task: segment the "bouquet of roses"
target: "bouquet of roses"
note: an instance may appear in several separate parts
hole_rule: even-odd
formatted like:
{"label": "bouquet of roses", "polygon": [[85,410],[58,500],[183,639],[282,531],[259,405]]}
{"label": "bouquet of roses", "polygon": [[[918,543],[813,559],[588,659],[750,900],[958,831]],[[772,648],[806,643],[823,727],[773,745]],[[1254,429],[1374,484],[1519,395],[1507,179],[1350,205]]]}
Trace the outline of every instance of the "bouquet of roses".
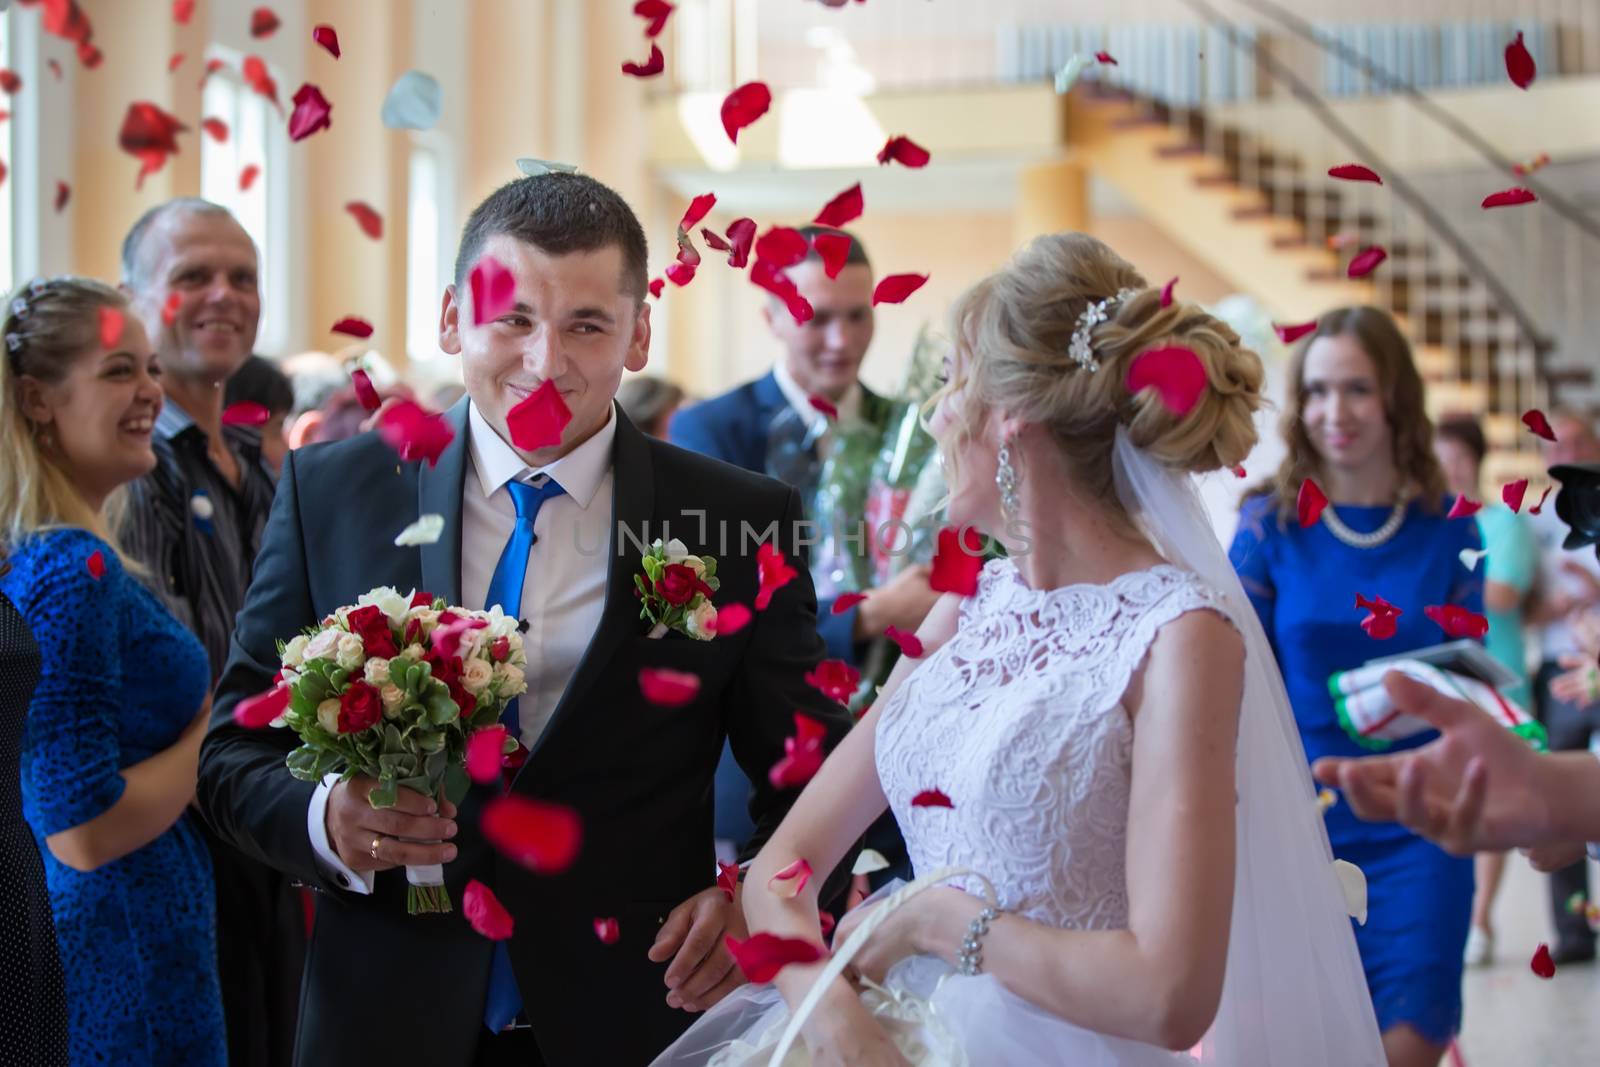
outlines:
{"label": "bouquet of roses", "polygon": [[[406,596],[382,586],[360,597],[355,606],[341,607],[317,626],[279,645],[282,683],[290,693],[279,723],[293,729],[303,743],[286,758],[288,769],[299,779],[315,782],[336,771],[346,780],[360,774],[378,779],[369,799],[375,809],[394,805],[399,787],[459,804],[471,783],[465,767],[468,741],[475,732],[496,726],[506,703],[526,691],[523,648],[517,620],[498,609],[475,611],[449,606],[426,592]],[[409,911],[413,914],[451,911],[441,866],[407,867]],[[503,755],[515,753],[518,741],[507,735]]]}
{"label": "bouquet of roses", "polygon": [[684,543],[676,539],[666,542],[656,538],[650,551],[642,555],[643,574],[635,574],[636,593],[641,603],[640,619],[654,623],[649,636],[659,638],[672,629],[698,640],[712,640],[716,635],[717,610],[710,601],[720,584],[716,576],[716,561],[713,557],[690,555]]}

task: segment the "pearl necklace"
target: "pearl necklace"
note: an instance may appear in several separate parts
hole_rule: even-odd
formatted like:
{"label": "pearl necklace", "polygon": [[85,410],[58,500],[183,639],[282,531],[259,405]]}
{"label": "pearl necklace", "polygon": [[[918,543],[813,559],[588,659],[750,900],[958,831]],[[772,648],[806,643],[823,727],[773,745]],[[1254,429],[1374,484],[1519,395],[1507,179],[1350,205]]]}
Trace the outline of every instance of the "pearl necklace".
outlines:
{"label": "pearl necklace", "polygon": [[1321,521],[1335,538],[1348,546],[1359,549],[1368,549],[1386,543],[1398,532],[1404,521],[1407,509],[1409,494],[1402,492],[1389,516],[1380,527],[1369,533],[1356,532],[1347,526],[1338,516],[1331,504],[1325,506],[1321,514]]}

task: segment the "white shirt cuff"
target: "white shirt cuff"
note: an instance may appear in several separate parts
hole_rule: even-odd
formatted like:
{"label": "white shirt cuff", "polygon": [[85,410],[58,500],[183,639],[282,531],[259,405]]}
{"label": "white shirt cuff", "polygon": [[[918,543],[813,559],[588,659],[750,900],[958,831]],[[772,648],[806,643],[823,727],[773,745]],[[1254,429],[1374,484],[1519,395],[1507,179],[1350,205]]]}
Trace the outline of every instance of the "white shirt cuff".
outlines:
{"label": "white shirt cuff", "polygon": [[307,823],[310,840],[317,862],[324,875],[343,888],[360,895],[372,894],[374,877],[373,872],[356,872],[342,862],[328,840],[325,819],[326,807],[333,785],[339,781],[338,774],[330,773],[316,787],[308,805]]}

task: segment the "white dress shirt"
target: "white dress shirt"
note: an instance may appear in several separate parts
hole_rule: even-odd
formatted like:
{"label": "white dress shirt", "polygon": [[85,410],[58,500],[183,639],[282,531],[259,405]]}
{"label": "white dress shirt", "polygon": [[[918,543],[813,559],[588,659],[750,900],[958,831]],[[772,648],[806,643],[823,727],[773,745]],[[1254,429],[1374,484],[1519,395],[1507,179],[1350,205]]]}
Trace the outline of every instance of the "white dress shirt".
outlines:
{"label": "white dress shirt", "polygon": [[[514,528],[516,517],[508,481],[539,482],[546,476],[554,478],[566,492],[544,501],[534,521],[535,544],[529,555],[519,614],[528,624],[524,639],[528,691],[520,697],[518,711],[522,744],[531,749],[543,732],[602,619],[612,519],[612,449],[617,423],[615,415],[583,444],[547,466],[532,470],[469,402],[467,443],[470,465],[462,490],[460,606],[483,608],[496,566]],[[308,828],[315,854],[335,880],[357,893],[371,893],[372,872],[355,872],[342,863],[328,841],[325,820],[326,799],[339,776],[330,774],[314,793],[308,810]]]}
{"label": "white dress shirt", "polygon": [[[808,394],[790,375],[782,361],[774,364],[773,375],[789,406],[797,412],[809,430],[817,432],[818,424],[822,424],[824,428],[817,440],[818,459],[826,460],[832,449],[832,434],[827,429],[828,417],[812,405]],[[835,406],[838,412],[838,422],[847,425],[859,421],[863,393],[861,384],[857,381],[852,383],[844,395]]]}
{"label": "white dress shirt", "polygon": [[[1530,527],[1540,547],[1541,557],[1539,586],[1549,596],[1560,594],[1582,597],[1589,587],[1581,579],[1566,573],[1562,563],[1574,563],[1600,578],[1600,562],[1593,547],[1586,546],[1570,552],[1561,546],[1568,531],[1551,501],[1543,507],[1539,515],[1529,515]],[[1538,627],[1541,645],[1541,662],[1557,662],[1561,656],[1580,652],[1576,636],[1567,618],[1556,618]]]}

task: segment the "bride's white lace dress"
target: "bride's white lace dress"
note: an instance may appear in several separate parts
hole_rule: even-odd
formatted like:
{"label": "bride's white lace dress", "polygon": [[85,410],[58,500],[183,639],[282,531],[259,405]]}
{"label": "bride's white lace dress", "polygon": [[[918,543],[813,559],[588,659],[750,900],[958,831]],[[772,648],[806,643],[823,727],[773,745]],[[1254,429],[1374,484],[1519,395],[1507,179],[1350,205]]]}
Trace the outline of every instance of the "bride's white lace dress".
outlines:
{"label": "bride's white lace dress", "polygon": [[[1122,575],[1108,584],[1029,589],[1009,560],[986,565],[976,594],[963,601],[957,633],[913,672],[882,709],[876,733],[876,768],[919,875],[951,866],[981,871],[993,884],[1004,908],[1060,929],[1124,929],[1129,921],[1125,861],[1135,728],[1120,699],[1161,627],[1189,611],[1211,609],[1235,623],[1222,596],[1191,573],[1166,564]],[[922,1017],[906,1038],[931,1047],[914,1055],[914,1062],[948,1065],[1069,1064],[1073,1067],[1169,1065],[1192,1062],[1187,1055],[1082,1029],[1029,1003],[986,974],[964,978],[938,959],[914,956],[893,968],[875,1002],[893,1014]],[[713,1009],[656,1062],[671,1064],[763,1064],[789,1014],[771,986],[744,986]],[[953,802],[950,807],[912,807],[912,798],[927,789],[941,789]]]}

